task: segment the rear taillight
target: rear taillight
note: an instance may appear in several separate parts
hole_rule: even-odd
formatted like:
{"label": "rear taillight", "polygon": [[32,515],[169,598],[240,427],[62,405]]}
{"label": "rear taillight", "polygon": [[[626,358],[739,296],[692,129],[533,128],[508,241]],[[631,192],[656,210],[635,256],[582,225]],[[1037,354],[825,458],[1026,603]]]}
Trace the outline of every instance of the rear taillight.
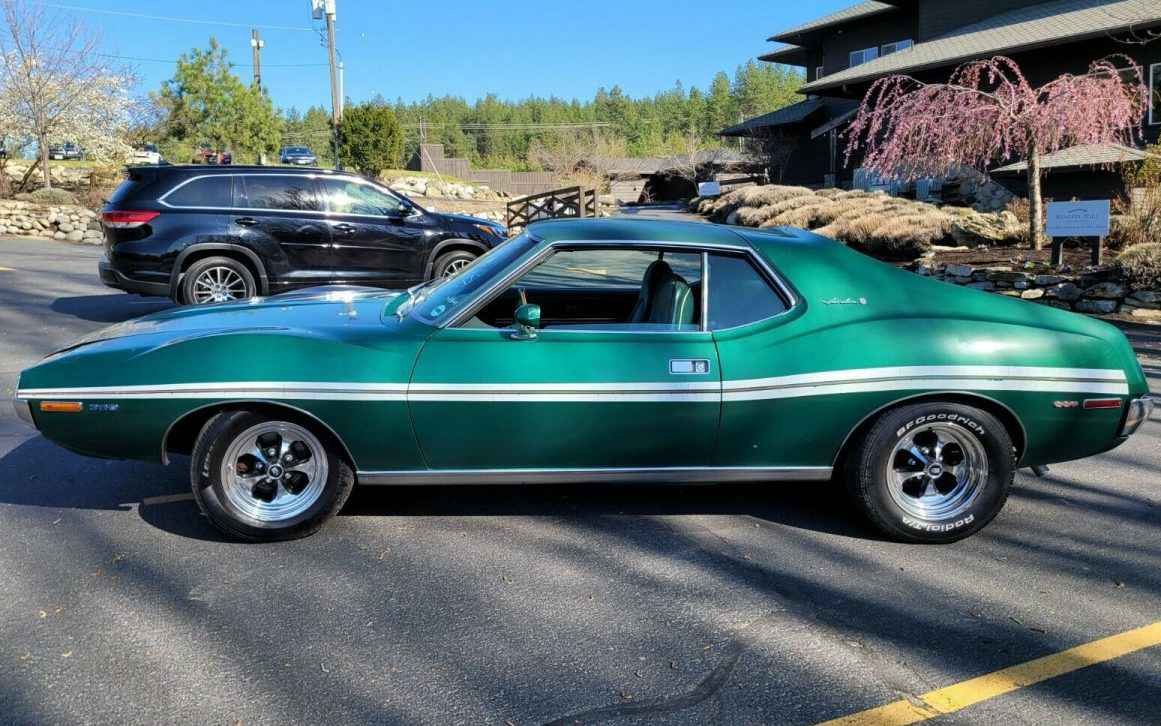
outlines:
{"label": "rear taillight", "polygon": [[113,228],[134,228],[143,226],[161,215],[158,211],[149,210],[147,211],[107,211],[101,213],[100,220],[105,226]]}

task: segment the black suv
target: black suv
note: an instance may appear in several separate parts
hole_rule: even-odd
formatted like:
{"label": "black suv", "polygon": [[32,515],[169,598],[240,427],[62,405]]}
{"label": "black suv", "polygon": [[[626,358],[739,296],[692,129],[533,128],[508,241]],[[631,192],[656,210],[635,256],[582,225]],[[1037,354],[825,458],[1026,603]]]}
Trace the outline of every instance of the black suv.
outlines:
{"label": "black suv", "polygon": [[179,303],[202,304],[276,293],[309,286],[340,283],[398,288],[455,272],[505,239],[505,227],[484,219],[431,212],[371,180],[349,173],[273,167],[132,166],[100,215],[105,233],[105,257],[98,264],[104,284],[133,293],[171,297]]}

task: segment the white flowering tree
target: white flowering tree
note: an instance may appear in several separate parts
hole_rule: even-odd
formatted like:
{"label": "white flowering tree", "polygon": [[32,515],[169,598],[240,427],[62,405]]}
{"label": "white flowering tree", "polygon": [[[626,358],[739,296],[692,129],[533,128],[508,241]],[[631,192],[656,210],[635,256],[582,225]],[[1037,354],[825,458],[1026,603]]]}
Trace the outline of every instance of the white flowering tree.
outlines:
{"label": "white flowering tree", "polygon": [[71,141],[86,149],[87,153],[97,159],[123,159],[129,148],[121,138],[133,78],[128,71],[115,67],[107,57],[98,52],[98,39],[79,22],[50,11],[46,5],[18,0],[0,0],[0,9],[7,26],[0,42],[0,120],[7,135],[35,139],[45,188],[51,187],[48,153],[49,144]]}

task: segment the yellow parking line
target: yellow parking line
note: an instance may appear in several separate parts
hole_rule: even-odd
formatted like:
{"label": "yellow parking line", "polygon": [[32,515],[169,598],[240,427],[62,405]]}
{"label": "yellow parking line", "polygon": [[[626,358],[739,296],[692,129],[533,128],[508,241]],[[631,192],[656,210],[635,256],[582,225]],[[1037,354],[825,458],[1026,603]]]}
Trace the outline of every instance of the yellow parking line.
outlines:
{"label": "yellow parking line", "polygon": [[949,714],[977,703],[1089,666],[1110,660],[1153,646],[1161,645],[1161,621],[1152,624],[1111,636],[920,695],[923,705],[914,705],[906,699],[821,723],[817,726],[905,726],[944,714]]}

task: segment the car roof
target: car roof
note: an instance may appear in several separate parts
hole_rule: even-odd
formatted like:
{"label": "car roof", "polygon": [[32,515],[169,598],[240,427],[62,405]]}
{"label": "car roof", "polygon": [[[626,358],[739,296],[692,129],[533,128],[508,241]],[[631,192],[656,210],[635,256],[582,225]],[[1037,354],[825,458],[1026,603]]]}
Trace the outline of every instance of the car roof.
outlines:
{"label": "car roof", "polygon": [[596,240],[652,242],[688,242],[737,246],[741,245],[790,244],[796,245],[821,243],[827,240],[805,231],[792,228],[768,228],[758,229],[691,221],[665,220],[619,217],[600,218],[575,218],[538,221],[527,227],[529,233],[546,242]]}
{"label": "car roof", "polygon": [[158,168],[174,173],[224,174],[252,172],[259,172],[263,174],[314,175],[364,178],[356,173],[316,168],[305,169],[301,167],[287,166],[230,164],[226,165],[208,164],[175,164]]}

